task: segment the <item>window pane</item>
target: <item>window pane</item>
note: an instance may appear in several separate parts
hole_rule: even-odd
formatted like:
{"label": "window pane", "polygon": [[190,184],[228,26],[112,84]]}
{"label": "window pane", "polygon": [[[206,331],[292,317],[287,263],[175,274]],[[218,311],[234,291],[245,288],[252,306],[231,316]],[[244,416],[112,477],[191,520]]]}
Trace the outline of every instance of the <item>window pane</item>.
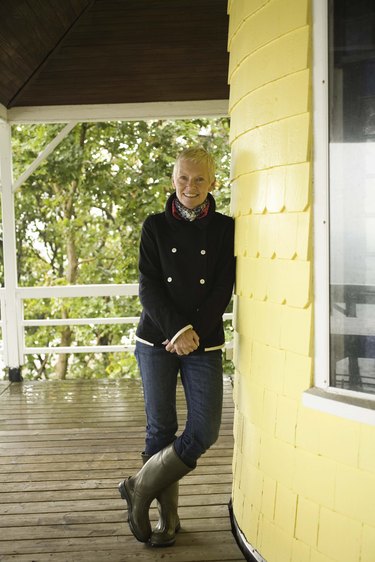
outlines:
{"label": "window pane", "polygon": [[375,2],[370,0],[329,0],[330,51],[329,55],[330,113],[330,286],[331,307],[330,324],[331,363],[330,385],[365,392],[375,393]]}

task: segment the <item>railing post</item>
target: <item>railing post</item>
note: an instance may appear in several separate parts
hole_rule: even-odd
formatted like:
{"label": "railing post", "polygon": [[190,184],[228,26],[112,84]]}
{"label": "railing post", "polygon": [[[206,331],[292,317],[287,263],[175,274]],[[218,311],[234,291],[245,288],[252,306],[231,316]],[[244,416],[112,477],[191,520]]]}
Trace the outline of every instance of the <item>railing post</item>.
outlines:
{"label": "railing post", "polygon": [[9,379],[14,382],[18,382],[22,380],[21,371],[21,354],[19,338],[19,312],[17,308],[16,296],[17,278],[16,244],[14,197],[12,186],[12,158],[11,135],[11,127],[9,123],[4,122],[0,122],[0,173],[2,196],[3,249],[4,262],[5,308],[4,328],[3,333],[5,356],[7,360],[7,366],[9,369]]}

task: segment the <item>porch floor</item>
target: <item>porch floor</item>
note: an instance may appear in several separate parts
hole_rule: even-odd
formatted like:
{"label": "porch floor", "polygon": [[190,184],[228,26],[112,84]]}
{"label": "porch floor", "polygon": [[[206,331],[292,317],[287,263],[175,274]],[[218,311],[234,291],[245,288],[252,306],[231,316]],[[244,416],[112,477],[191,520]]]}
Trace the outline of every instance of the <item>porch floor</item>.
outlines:
{"label": "porch floor", "polygon": [[[119,495],[117,485],[121,479],[136,472],[141,466],[140,453],[143,445],[145,420],[140,380],[106,381],[59,381],[12,383],[0,382],[0,561],[41,562],[48,560],[55,562],[130,562],[134,561],[193,562],[239,562],[245,560],[231,533],[227,504],[230,498],[231,482],[233,404],[230,380],[226,376],[222,425],[219,441],[202,457],[196,470],[181,481],[179,514],[183,525],[174,547],[153,549],[137,541],[130,532],[126,520],[126,505]],[[186,411],[182,387],[178,386],[178,406],[180,414],[180,427],[184,424]],[[156,508],[151,509],[151,518],[156,519]]]}

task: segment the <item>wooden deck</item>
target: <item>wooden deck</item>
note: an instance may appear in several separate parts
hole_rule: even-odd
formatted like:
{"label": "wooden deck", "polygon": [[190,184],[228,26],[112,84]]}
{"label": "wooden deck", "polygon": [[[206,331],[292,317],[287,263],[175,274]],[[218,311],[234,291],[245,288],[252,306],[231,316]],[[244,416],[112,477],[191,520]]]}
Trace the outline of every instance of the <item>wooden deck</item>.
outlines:
{"label": "wooden deck", "polygon": [[[180,516],[183,524],[174,547],[155,549],[138,542],[130,533],[126,520],[126,505],[118,494],[117,483],[124,477],[135,473],[141,467],[140,452],[143,446],[145,421],[140,380],[110,381],[85,381],[0,383],[0,560],[26,562],[129,562],[133,561],[194,562],[237,562],[245,560],[231,533],[227,506],[231,491],[232,434],[233,406],[230,380],[226,378],[222,428],[219,440],[202,458],[197,469],[182,480],[180,487]],[[182,388],[178,389],[178,403],[181,414],[180,425],[184,423],[185,406]],[[153,507],[152,518],[157,515]]]}

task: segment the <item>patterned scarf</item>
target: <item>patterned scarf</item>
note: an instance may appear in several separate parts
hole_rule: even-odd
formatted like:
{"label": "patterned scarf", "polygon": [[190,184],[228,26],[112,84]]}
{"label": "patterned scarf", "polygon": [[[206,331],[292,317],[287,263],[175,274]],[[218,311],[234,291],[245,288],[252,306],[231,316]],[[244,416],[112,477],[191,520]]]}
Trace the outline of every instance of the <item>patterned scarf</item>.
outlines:
{"label": "patterned scarf", "polygon": [[172,212],[174,217],[180,219],[188,221],[193,221],[204,217],[207,215],[209,208],[209,202],[208,198],[200,205],[192,209],[189,209],[182,204],[177,197],[173,200],[172,207]]}

